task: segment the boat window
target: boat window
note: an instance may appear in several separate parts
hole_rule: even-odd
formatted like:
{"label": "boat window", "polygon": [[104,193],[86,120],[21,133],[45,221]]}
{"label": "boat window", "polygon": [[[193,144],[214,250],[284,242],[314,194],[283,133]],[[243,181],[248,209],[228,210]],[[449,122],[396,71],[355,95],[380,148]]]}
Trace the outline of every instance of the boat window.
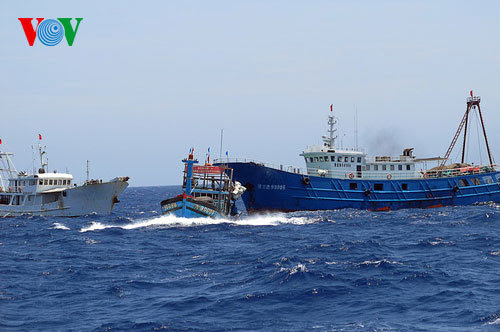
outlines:
{"label": "boat window", "polygon": [[321,162],[323,162],[323,158],[321,155],[319,158],[320,163]]}
{"label": "boat window", "polygon": [[474,178],[476,177],[472,178],[471,177],[471,181],[473,185],[481,185],[481,183],[479,179],[480,178]]}
{"label": "boat window", "polygon": [[391,164],[390,166],[390,170],[393,171],[395,170],[395,166]]}
{"label": "boat window", "polygon": [[48,181],[46,178],[44,181],[44,185],[48,185]]}
{"label": "boat window", "polygon": [[468,179],[460,179],[459,182],[460,186],[465,187],[466,187],[470,185],[467,180]]}
{"label": "boat window", "polygon": [[351,157],[351,162],[354,162],[355,158],[356,157]]}
{"label": "boat window", "polygon": [[350,190],[357,190],[358,186],[357,187],[357,183],[350,183]]}
{"label": "boat window", "polygon": [[49,185],[53,185],[53,181],[51,178],[49,181]]}
{"label": "boat window", "polygon": [[360,163],[361,163],[361,159],[362,161],[361,157],[357,157],[357,162]]}
{"label": "boat window", "polygon": [[311,157],[309,158],[310,162],[313,162],[313,157]]}
{"label": "boat window", "polygon": [[408,190],[408,184],[406,183],[402,183],[402,190]]}
{"label": "boat window", "polygon": [[378,171],[379,168],[378,165],[374,165],[374,171]]}
{"label": "boat window", "polygon": [[494,183],[493,178],[490,176],[485,176],[482,178],[484,183],[486,184],[490,184]]}
{"label": "boat window", "polygon": [[317,162],[319,161],[319,158],[318,157],[314,157],[314,161]]}
{"label": "boat window", "polygon": [[404,165],[398,165],[398,170],[401,171],[402,171],[402,166]]}
{"label": "boat window", "polygon": [[383,184],[379,183],[375,183],[374,186],[374,190],[382,191],[383,189]]}
{"label": "boat window", "polygon": [[382,165],[382,170],[385,171],[387,170],[387,165],[383,164],[385,165]]}
{"label": "boat window", "polygon": [[345,156],[344,160],[346,161],[344,162],[349,162],[349,157],[347,156]]}
{"label": "boat window", "polygon": [[342,161],[342,156],[338,156],[338,162],[342,162],[343,160]]}
{"label": "boat window", "polygon": [[43,185],[43,181],[41,178],[39,181],[39,185]]}
{"label": "boat window", "polygon": [[366,165],[365,169],[367,170],[365,171],[370,171],[370,165]]}
{"label": "boat window", "polygon": [[331,156],[330,158],[331,162],[334,162],[335,160],[335,156]]}
{"label": "boat window", "polygon": [[46,204],[50,203],[55,202],[58,200],[58,196],[55,194],[43,194],[42,197],[42,204]]}
{"label": "boat window", "polygon": [[406,166],[406,170],[409,171],[411,170],[411,167],[408,163]]}

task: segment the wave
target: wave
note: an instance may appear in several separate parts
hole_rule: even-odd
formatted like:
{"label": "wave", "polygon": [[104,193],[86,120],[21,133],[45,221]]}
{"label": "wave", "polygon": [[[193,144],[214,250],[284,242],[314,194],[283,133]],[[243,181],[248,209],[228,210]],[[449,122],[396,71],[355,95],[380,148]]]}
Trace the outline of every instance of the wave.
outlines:
{"label": "wave", "polygon": [[54,226],[50,228],[54,229],[65,230],[69,230],[71,229],[63,224],[59,223],[57,223],[57,222],[52,225]]}
{"label": "wave", "polygon": [[138,221],[127,224],[105,224],[98,222],[93,222],[88,226],[81,229],[80,232],[97,231],[112,228],[118,228],[126,230],[149,227],[194,227],[221,224],[230,224],[238,226],[275,226],[283,224],[302,225],[316,223],[321,222],[322,218],[295,217],[287,216],[286,214],[272,214],[268,215],[263,215],[246,217],[239,219],[225,219],[221,218],[217,219],[205,218],[182,218],[171,215],[167,215]]}

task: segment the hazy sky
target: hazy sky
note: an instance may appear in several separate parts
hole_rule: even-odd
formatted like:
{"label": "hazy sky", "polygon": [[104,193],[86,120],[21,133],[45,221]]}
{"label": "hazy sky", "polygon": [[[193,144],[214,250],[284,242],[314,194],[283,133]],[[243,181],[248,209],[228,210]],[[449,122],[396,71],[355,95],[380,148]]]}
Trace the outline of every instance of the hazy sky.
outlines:
{"label": "hazy sky", "polygon": [[[342,129],[344,146],[353,144],[354,108],[358,109],[360,146],[364,146],[369,154],[398,154],[403,147],[414,147],[417,157],[443,156],[465,110],[465,101],[470,89],[482,97],[482,106],[493,154],[500,160],[500,43],[500,4],[496,1],[223,1],[2,1],[0,5],[0,71],[1,149],[14,152],[17,169],[31,169],[31,147],[41,132],[48,149],[50,167],[62,171],[66,168],[80,181],[85,178],[85,160],[90,159],[92,176],[106,179],[129,174],[132,186],[180,184],[181,161],[192,145],[202,160],[208,146],[218,155],[220,129],[224,128],[224,149],[233,157],[245,157],[275,163],[304,165],[299,153],[307,146],[318,143],[325,130],[329,104],[334,103]],[[65,40],[55,47],[43,46],[38,39],[32,48],[28,44],[18,17],[83,17],[73,47],[68,47]],[[477,136],[473,132],[471,148],[477,148]]]}

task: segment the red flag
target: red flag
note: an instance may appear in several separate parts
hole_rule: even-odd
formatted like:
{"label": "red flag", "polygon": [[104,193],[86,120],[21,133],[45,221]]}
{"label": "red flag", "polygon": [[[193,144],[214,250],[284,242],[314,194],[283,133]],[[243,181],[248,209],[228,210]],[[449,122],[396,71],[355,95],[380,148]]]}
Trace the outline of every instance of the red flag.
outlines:
{"label": "red flag", "polygon": [[333,104],[331,104],[330,107],[330,111],[333,111]]}
{"label": "red flag", "polygon": [[38,134],[39,138],[39,140],[42,140],[42,135],[40,134]]}
{"label": "red flag", "polygon": [[2,144],[2,139],[0,139],[0,144]]}
{"label": "red flag", "polygon": [[470,90],[470,96],[473,97],[473,92],[474,91]]}

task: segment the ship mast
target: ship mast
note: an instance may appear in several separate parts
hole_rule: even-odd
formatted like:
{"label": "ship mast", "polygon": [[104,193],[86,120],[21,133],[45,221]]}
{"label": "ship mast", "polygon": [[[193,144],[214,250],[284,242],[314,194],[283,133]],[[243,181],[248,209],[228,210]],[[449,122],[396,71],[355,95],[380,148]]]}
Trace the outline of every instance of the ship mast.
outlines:
{"label": "ship mast", "polygon": [[449,157],[461,133],[462,129],[464,129],[464,133],[462,150],[461,163],[465,163],[465,152],[466,148],[467,132],[470,112],[477,109],[480,117],[482,129],[489,158],[490,166],[493,166],[493,160],[490,149],[487,136],[480,105],[481,97],[473,95],[473,91],[471,89],[470,93],[470,97],[467,98],[467,106],[466,111],[457,130],[451,143],[439,167],[443,168]]}
{"label": "ship mast", "polygon": [[329,128],[328,130],[329,136],[323,136],[323,139],[326,147],[335,148],[335,140],[336,140],[338,136],[336,134],[337,128],[336,130],[335,126],[337,123],[337,119],[333,114],[333,104],[331,104],[330,107],[330,114],[328,117],[328,122]]}

